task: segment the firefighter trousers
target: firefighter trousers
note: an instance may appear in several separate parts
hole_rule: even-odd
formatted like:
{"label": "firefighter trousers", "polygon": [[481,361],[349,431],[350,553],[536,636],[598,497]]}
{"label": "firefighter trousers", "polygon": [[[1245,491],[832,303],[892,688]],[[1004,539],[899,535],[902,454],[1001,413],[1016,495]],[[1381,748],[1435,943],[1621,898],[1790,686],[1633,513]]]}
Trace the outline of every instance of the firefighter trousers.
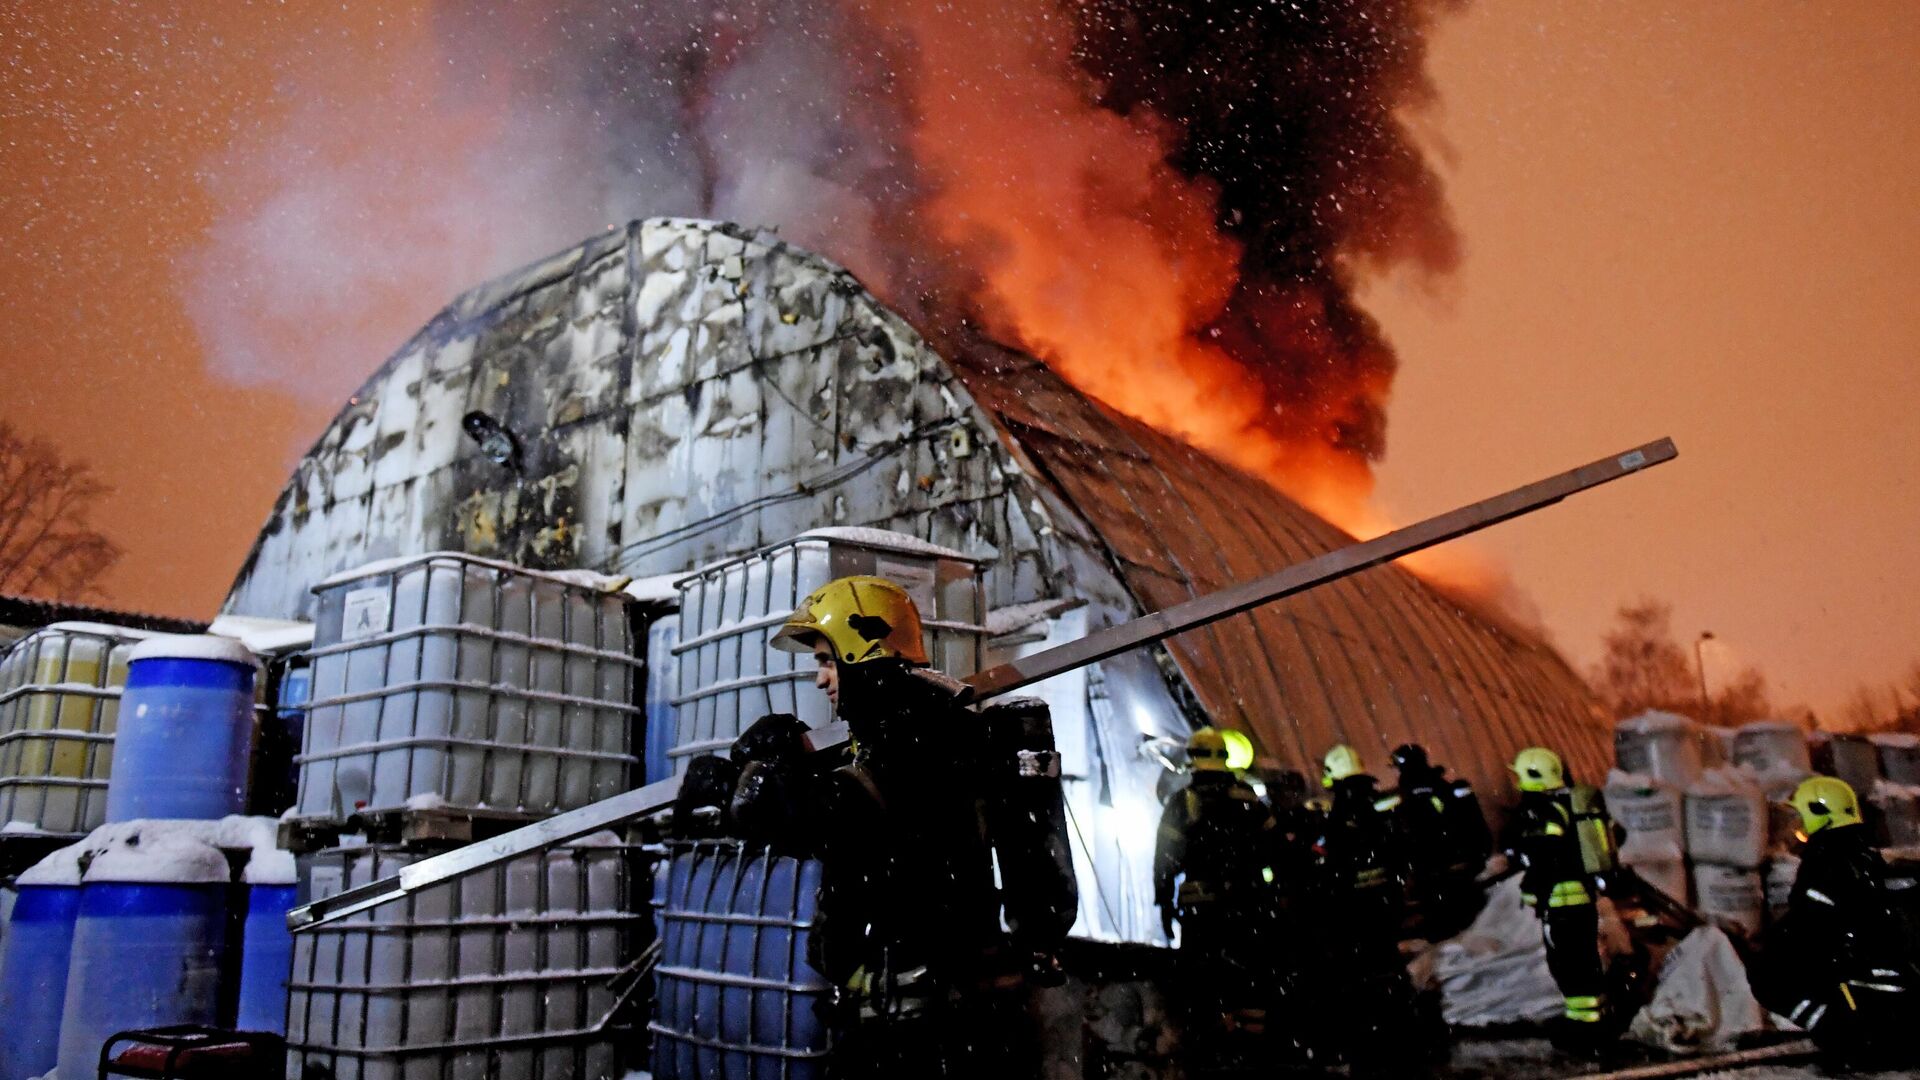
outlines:
{"label": "firefighter trousers", "polygon": [[1599,912],[1588,894],[1576,899],[1569,895],[1574,891],[1555,888],[1559,905],[1551,903],[1542,909],[1541,914],[1549,970],[1564,998],[1566,1019],[1577,1022],[1598,1022],[1605,1018],[1606,973],[1599,950]]}

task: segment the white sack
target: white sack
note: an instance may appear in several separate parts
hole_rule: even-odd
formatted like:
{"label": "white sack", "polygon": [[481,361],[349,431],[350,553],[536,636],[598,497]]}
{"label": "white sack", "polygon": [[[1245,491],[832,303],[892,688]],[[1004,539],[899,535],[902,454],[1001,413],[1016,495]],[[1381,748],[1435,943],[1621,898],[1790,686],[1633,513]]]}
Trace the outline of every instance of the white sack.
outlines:
{"label": "white sack", "polygon": [[1709,771],[1687,788],[1684,812],[1687,854],[1694,860],[1728,866],[1759,868],[1767,851],[1769,814],[1765,798],[1750,775],[1731,767]]}
{"label": "white sack", "polygon": [[1765,893],[1760,873],[1752,869],[1697,863],[1693,867],[1693,886],[1696,911],[1711,924],[1750,938],[1758,933],[1764,919]]}
{"label": "white sack", "polygon": [[1663,965],[1652,1001],[1635,1016],[1628,1032],[1633,1039],[1679,1053],[1719,1051],[1730,1048],[1739,1036],[1764,1029],[1765,1013],[1750,990],[1745,970],[1728,936],[1714,927],[1701,927],[1688,934],[1668,956]]}
{"label": "white sack", "polygon": [[1537,917],[1521,900],[1518,877],[1505,881],[1491,891],[1485,907],[1469,928],[1433,950],[1433,972],[1440,986],[1443,1017],[1451,1025],[1477,1027],[1523,1022],[1543,1022],[1563,1013],[1562,997],[1548,970],[1541,928]]}
{"label": "white sack", "polygon": [[1702,750],[1702,732],[1692,721],[1678,714],[1658,711],[1650,711],[1618,722],[1615,727],[1615,752],[1618,768],[1625,772],[1650,776],[1662,781],[1684,787],[1698,778],[1705,766]]}
{"label": "white sack", "polygon": [[1683,797],[1680,789],[1650,776],[1632,774],[1616,770],[1609,773],[1604,790],[1607,809],[1613,820],[1625,830],[1626,835],[1619,851],[1620,861],[1636,867],[1643,863],[1664,863],[1678,861],[1686,856],[1682,811]]}

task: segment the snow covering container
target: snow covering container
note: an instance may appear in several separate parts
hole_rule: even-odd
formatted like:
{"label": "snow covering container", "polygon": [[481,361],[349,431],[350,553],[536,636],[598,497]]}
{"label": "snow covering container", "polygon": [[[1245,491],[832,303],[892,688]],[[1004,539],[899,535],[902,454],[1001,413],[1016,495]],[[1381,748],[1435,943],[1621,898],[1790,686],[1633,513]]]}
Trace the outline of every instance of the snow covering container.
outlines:
{"label": "snow covering container", "polygon": [[1739,727],[1733,734],[1732,762],[1762,775],[1792,773],[1804,776],[1811,771],[1811,760],[1805,732],[1797,725],[1784,721],[1755,721]]}
{"label": "snow covering container", "polygon": [[811,689],[817,666],[810,656],[771,649],[768,643],[786,619],[812,591],[838,576],[876,575],[903,585],[920,609],[931,665],[959,679],[979,670],[985,634],[985,604],[980,563],[960,552],[897,533],[877,529],[832,527],[814,530],[746,556],[713,564],[682,580],[674,699],[678,731],[672,754],[675,772],[683,772],[690,758],[729,746],[744,727],[767,713],[793,713],[811,728],[831,719],[826,697]]}
{"label": "snow covering container", "polygon": [[[351,1080],[475,1077],[491,1080],[620,1077],[622,1050],[633,1038],[622,1009],[635,984],[630,971],[644,944],[645,919],[632,892],[632,855],[609,834],[605,833],[422,890],[394,903],[295,934],[287,1016],[288,1075]],[[302,900],[318,899],[390,875],[424,855],[389,845],[330,849],[305,858]]]}
{"label": "snow covering container", "polygon": [[1684,787],[1696,780],[1706,766],[1701,730],[1690,720],[1675,713],[1650,711],[1618,722],[1615,728],[1615,757],[1617,767],[1624,772],[1647,776],[1666,783]]}
{"label": "snow covering container", "polygon": [[145,640],[131,651],[113,774],[108,786],[106,816],[110,823],[141,819],[215,819],[244,812],[253,739],[257,666],[252,654],[237,640],[214,636],[161,635]]}
{"label": "snow covering container", "polygon": [[52,1069],[56,1063],[69,966],[80,897],[79,868],[74,848],[54,852],[16,879],[17,897],[0,955],[0,1063],[0,1077],[34,1077]]}
{"label": "snow covering container", "polygon": [[823,1075],[828,1043],[824,1017],[830,987],[806,962],[807,942],[817,908],[821,864],[764,852],[748,853],[729,840],[677,844],[665,872],[656,875],[654,900],[663,950],[656,974],[656,1018],[649,1027],[653,1034],[652,1076],[657,1080],[812,1080]]}
{"label": "snow covering container", "polygon": [[50,625],[15,643],[0,659],[0,821],[9,830],[79,837],[104,821],[119,705],[128,674],[128,658],[133,646],[150,636],[145,632],[93,623],[65,622]]}
{"label": "snow covering container", "polygon": [[293,855],[281,850],[256,850],[245,869],[246,903],[236,1022],[239,1030],[272,1032],[284,1036],[288,996],[287,983],[292,960],[292,938],[285,919],[288,911],[297,904],[298,875]]}
{"label": "snow covering container", "polygon": [[88,867],[83,878],[59,1041],[59,1073],[67,1077],[95,1076],[102,1044],[120,1030],[176,1024],[219,1025],[228,946],[230,866],[221,851],[195,836],[165,829],[166,823],[156,823],[118,837]]}
{"label": "snow covering container", "polygon": [[1881,780],[1876,782],[1866,795],[1867,800],[1877,812],[1880,842],[1886,847],[1906,847],[1920,845],[1920,787]]}
{"label": "snow covering container", "polygon": [[372,565],[331,578],[315,588],[318,606],[312,675],[295,817],[339,822],[354,813],[399,810],[411,805],[440,805],[507,816],[539,817],[575,808],[628,789],[633,769],[637,668],[628,600],[597,575],[545,573],[456,553],[436,553]]}

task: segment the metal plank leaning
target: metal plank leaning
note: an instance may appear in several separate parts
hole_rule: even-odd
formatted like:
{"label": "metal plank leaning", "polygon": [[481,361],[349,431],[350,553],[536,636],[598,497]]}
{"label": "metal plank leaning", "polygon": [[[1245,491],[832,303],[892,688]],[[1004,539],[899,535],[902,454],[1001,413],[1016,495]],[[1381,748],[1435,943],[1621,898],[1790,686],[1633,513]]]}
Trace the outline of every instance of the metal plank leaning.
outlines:
{"label": "metal plank leaning", "polygon": [[[1061,673],[1370,568],[1558,502],[1572,495],[1676,458],[1678,451],[1670,438],[1664,438],[1288,567],[1270,575],[1209,594],[979,673],[965,680],[978,699],[1001,695]],[[407,866],[397,875],[295,908],[288,915],[288,925],[296,932],[373,908],[426,887],[532,852],[658,812],[671,806],[678,791],[679,777],[669,778]],[[848,739],[844,724],[833,723],[814,730],[808,738],[816,752],[836,748]]]}

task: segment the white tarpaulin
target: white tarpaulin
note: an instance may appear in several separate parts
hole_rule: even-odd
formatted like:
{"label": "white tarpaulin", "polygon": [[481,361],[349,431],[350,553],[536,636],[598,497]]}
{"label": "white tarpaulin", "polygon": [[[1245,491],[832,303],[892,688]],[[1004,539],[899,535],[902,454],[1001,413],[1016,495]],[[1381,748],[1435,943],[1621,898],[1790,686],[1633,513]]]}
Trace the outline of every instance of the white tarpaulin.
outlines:
{"label": "white tarpaulin", "polygon": [[1434,973],[1441,989],[1443,1019],[1452,1026],[1478,1027],[1529,1021],[1540,1023],[1563,1013],[1562,997],[1548,970],[1541,928],[1536,915],[1521,901],[1519,880],[1516,876],[1491,890],[1486,906],[1468,929],[1434,949]]}
{"label": "white tarpaulin", "polygon": [[1634,1018],[1628,1032],[1632,1038],[1676,1052],[1701,1052],[1727,1048],[1741,1035],[1764,1029],[1765,1014],[1750,990],[1744,966],[1724,931],[1709,926],[1698,928],[1684,938],[1666,958],[1652,1001]]}

